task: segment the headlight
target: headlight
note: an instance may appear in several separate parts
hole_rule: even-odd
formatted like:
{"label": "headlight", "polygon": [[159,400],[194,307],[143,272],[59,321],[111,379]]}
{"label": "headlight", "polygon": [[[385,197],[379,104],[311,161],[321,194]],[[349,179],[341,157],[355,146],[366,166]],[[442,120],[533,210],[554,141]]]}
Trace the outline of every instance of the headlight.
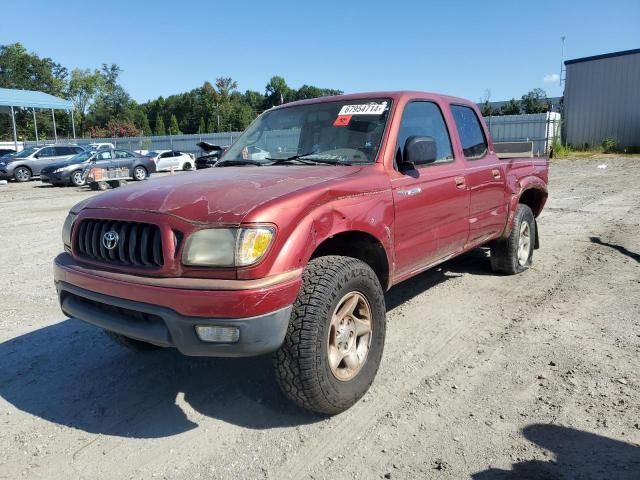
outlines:
{"label": "headlight", "polygon": [[77,216],[77,215],[73,213],[69,213],[64,222],[62,232],[62,236],[63,244],[68,247],[71,247],[71,237],[73,224]]}
{"label": "headlight", "polygon": [[52,173],[62,173],[64,170],[64,168],[57,168],[59,169],[55,169]]}
{"label": "headlight", "polygon": [[227,267],[252,265],[261,259],[268,249],[273,238],[274,230],[268,227],[250,227],[252,228],[229,229],[209,229],[197,231],[188,237],[182,256],[182,263],[191,266],[206,266]]}

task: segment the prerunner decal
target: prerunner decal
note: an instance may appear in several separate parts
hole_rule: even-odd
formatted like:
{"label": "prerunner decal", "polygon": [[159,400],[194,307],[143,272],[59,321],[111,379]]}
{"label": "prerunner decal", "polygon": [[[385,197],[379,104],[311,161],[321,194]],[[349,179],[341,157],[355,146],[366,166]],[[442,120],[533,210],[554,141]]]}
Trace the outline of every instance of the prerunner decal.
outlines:
{"label": "prerunner decal", "polygon": [[386,110],[387,106],[387,102],[383,102],[379,104],[377,103],[371,103],[351,105],[344,105],[341,109],[338,115],[340,116],[347,115],[381,115]]}

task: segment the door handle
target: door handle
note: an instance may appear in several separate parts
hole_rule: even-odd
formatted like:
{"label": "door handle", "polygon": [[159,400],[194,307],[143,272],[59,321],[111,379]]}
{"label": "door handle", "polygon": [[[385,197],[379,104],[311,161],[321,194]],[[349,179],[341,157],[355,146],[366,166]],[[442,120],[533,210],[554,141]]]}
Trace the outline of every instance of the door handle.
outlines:
{"label": "door handle", "polygon": [[493,169],[492,172],[493,178],[497,180],[501,178],[501,174],[499,170],[497,169]]}
{"label": "door handle", "polygon": [[422,189],[419,187],[415,187],[410,189],[404,190],[398,190],[398,195],[405,196],[411,196],[416,195],[422,192]]}
{"label": "door handle", "polygon": [[466,185],[464,177],[455,177],[455,181],[456,187],[461,189],[465,188]]}

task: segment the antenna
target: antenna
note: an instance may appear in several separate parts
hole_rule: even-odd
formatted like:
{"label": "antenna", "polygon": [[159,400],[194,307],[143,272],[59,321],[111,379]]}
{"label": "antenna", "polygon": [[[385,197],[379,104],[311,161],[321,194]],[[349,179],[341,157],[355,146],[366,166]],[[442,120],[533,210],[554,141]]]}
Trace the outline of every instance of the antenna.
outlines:
{"label": "antenna", "polygon": [[563,80],[563,72],[565,75],[565,80],[566,78],[566,69],[564,65],[564,49],[565,45],[566,35],[563,34],[560,38],[561,40],[561,65],[559,79],[559,86],[562,86]]}

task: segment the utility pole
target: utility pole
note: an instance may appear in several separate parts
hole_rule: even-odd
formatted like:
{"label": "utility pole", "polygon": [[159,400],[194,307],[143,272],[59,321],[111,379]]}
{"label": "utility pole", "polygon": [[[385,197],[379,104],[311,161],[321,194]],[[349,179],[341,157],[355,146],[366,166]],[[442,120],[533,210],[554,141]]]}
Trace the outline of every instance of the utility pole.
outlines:
{"label": "utility pole", "polygon": [[564,49],[565,45],[566,35],[563,35],[560,37],[561,41],[561,65],[559,79],[559,86],[562,86],[563,79],[562,76],[563,76],[563,72],[567,72],[565,71],[564,62]]}

